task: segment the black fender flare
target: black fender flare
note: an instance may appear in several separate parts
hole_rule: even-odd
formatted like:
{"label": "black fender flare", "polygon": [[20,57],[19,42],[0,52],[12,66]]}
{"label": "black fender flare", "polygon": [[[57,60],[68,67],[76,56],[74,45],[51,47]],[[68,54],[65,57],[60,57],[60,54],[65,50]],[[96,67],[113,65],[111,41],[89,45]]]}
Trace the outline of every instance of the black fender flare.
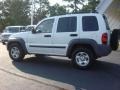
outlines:
{"label": "black fender flare", "polygon": [[9,50],[9,48],[10,44],[15,43],[16,43],[20,44],[23,49],[25,54],[27,54],[28,53],[25,43],[24,39],[20,38],[12,38],[14,39],[9,39],[7,45],[7,50]]}
{"label": "black fender flare", "polygon": [[96,52],[97,45],[96,41],[95,41],[91,39],[73,39],[75,40],[71,40],[68,45],[67,52],[67,56],[70,57],[71,52],[73,47],[75,46],[73,45],[87,45],[91,46],[94,51]]}

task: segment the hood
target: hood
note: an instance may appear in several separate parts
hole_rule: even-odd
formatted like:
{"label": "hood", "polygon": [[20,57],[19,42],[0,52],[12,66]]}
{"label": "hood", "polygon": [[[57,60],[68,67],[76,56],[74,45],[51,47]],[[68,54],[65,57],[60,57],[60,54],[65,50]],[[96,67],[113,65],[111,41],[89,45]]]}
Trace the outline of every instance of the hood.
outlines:
{"label": "hood", "polygon": [[29,34],[30,33],[32,32],[19,32],[21,33],[16,33],[11,35],[9,39],[14,38],[27,38]]}

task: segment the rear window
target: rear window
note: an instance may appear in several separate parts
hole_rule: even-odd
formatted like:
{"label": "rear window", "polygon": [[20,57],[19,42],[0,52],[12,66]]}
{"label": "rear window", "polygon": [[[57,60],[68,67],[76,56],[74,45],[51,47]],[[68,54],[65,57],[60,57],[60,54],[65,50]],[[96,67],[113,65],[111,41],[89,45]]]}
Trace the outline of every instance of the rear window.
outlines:
{"label": "rear window", "polygon": [[94,16],[83,16],[82,21],[83,31],[98,31],[99,30],[97,18]]}

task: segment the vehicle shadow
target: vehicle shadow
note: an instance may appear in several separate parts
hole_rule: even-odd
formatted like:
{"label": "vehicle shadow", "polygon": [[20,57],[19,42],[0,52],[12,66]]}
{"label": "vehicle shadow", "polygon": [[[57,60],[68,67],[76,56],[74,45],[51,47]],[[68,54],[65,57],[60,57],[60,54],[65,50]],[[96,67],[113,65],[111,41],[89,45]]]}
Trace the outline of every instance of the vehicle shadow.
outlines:
{"label": "vehicle shadow", "polygon": [[81,70],[73,68],[70,64],[70,61],[68,60],[54,58],[45,56],[46,57],[37,58],[33,57],[25,59],[23,62],[13,62],[13,65],[20,70],[26,73],[27,73],[39,76],[45,78],[62,82],[70,84],[75,86],[77,90],[80,90],[80,88],[85,88],[87,90],[119,90],[120,86],[120,65],[115,64],[102,61],[97,61],[95,65],[89,70]]}

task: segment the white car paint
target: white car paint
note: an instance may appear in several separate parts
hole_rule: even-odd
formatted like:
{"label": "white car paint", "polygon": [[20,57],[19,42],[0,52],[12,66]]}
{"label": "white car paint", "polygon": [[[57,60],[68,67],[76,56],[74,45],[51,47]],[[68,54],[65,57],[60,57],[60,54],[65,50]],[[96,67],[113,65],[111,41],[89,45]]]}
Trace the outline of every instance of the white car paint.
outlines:
{"label": "white car paint", "polygon": [[[98,45],[99,44],[102,44],[101,39],[103,33],[107,33],[109,36],[109,40],[107,41],[110,41],[110,31],[108,30],[106,30],[106,25],[102,15],[101,14],[91,13],[89,14],[78,14],[68,15],[58,16],[47,18],[41,21],[37,24],[36,28],[43,22],[46,20],[50,19],[54,19],[53,27],[52,29],[52,33],[36,33],[28,32],[20,33],[12,35],[9,39],[13,38],[18,37],[22,38],[25,42],[27,50],[29,53],[40,54],[58,55],[66,56],[68,45],[71,40],[80,38],[81,39],[91,39],[96,41]],[[58,23],[58,19],[62,17],[77,17],[77,28],[76,32],[64,32],[58,33],[56,32]],[[82,26],[82,17],[85,16],[95,16],[97,18],[99,29],[98,31],[90,31],[84,32]],[[70,34],[78,34],[78,36],[74,37],[70,37]],[[62,47],[63,46],[67,48],[63,49],[65,48],[51,48],[54,46]],[[51,37],[44,37],[44,35],[51,35]],[[32,45],[39,46],[37,47],[29,47]],[[40,46],[46,46],[44,47],[38,47]],[[46,47],[52,47],[50,48],[44,48]],[[108,43],[109,45],[109,42]]]}

